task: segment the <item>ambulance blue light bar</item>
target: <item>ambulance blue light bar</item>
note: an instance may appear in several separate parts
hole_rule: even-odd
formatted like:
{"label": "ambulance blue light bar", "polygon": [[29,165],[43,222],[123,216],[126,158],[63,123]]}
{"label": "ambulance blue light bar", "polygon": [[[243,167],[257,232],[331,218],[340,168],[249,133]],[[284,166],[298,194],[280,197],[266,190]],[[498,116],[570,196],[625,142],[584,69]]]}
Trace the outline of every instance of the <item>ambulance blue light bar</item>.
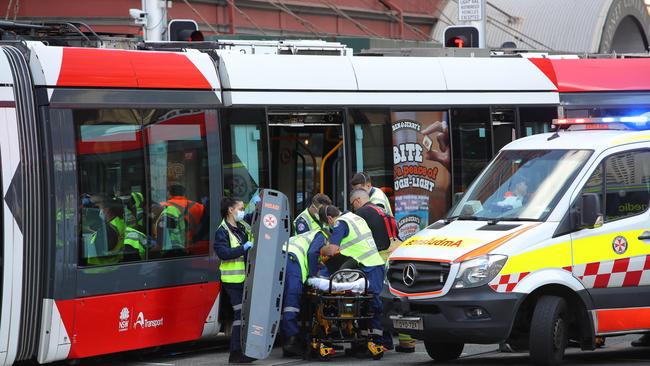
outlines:
{"label": "ambulance blue light bar", "polygon": [[559,128],[568,128],[572,126],[582,126],[582,129],[610,129],[633,128],[645,129],[650,122],[650,117],[644,115],[642,116],[607,117],[591,118],[572,118],[554,119],[552,123],[555,126]]}

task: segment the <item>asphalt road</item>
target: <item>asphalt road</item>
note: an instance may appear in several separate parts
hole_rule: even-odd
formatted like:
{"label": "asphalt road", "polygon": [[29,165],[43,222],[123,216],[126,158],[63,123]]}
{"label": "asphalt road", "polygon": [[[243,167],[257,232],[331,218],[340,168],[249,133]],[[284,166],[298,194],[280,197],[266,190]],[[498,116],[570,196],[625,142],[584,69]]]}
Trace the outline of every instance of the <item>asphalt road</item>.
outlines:
{"label": "asphalt road", "polygon": [[[225,365],[228,361],[227,342],[221,338],[213,341],[167,347],[158,350],[136,351],[125,354],[82,361],[78,365],[118,365],[141,366],[190,366]],[[605,347],[592,352],[584,352],[574,348],[568,349],[564,365],[650,365],[650,348],[644,349],[630,347],[630,342],[638,336],[608,337]],[[268,359],[256,361],[255,365],[305,365],[309,364],[374,365],[382,364],[391,365],[427,365],[433,363],[426,353],[422,343],[418,343],[415,354],[402,354],[389,351],[380,361],[374,361],[367,359],[359,359],[342,355],[333,358],[327,362],[306,361],[299,359],[283,358],[280,349],[276,348]],[[529,365],[528,354],[518,353],[506,353],[498,352],[496,345],[466,345],[462,357],[453,362],[435,364],[440,365]]]}

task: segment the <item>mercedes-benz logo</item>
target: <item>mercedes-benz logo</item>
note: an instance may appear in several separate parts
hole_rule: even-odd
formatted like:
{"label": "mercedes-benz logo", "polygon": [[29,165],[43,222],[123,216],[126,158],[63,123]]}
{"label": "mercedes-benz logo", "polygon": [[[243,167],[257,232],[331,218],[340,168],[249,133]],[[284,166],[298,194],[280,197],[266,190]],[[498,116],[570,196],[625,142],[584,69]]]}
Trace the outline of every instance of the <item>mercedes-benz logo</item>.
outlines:
{"label": "mercedes-benz logo", "polygon": [[415,282],[417,274],[417,270],[414,264],[410,263],[403,269],[403,283],[408,287],[412,287]]}

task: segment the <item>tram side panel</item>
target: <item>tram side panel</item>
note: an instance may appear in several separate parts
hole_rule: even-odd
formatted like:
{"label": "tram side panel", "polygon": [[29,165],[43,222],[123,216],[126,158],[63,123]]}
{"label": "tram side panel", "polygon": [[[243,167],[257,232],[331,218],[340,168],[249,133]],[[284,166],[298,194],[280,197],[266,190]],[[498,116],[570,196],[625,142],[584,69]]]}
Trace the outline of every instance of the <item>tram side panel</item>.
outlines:
{"label": "tram side panel", "polygon": [[[112,178],[117,174],[131,180],[147,168],[150,181],[130,185],[144,200],[143,210],[147,216],[168,199],[167,185],[188,175],[184,183],[197,195],[190,198],[209,207],[206,212],[217,211],[206,202],[220,202],[220,195],[207,193],[212,181],[221,177],[215,169],[220,163],[220,155],[207,151],[206,142],[217,138],[216,108],[220,103],[216,71],[208,56],[203,54],[147,53],[119,50],[71,49],[33,44],[32,49],[32,67],[38,96],[45,97],[42,107],[55,209],[49,221],[54,231],[48,241],[51,248],[49,279],[41,309],[42,317],[37,359],[40,363],[87,357],[192,340],[213,335],[220,331],[217,319],[220,288],[216,259],[208,243],[210,234],[216,229],[216,214],[209,215],[207,235],[196,241],[181,254],[161,255],[161,249],[147,248],[144,257],[127,259],[126,254],[113,263],[89,263],[98,254],[89,254],[89,244],[98,228],[88,218],[99,219],[95,198],[105,195],[120,196],[119,189]],[[78,65],[94,65],[94,59],[100,59],[102,64],[113,63],[122,78],[106,78],[106,85],[101,85],[103,72]],[[138,82],[164,80],[147,91],[138,89]],[[122,166],[135,157],[141,161],[139,168],[130,170]],[[101,189],[87,184],[89,180],[109,182]],[[145,60],[152,67],[128,70],[131,64],[143,66]],[[198,194],[192,182],[205,186],[205,192]],[[157,220],[145,219],[144,226],[158,225]],[[152,236],[153,229],[141,227],[146,236]],[[174,65],[174,74],[164,67]],[[165,74],[164,78],[156,76],[156,72]],[[90,82],[98,85],[78,85]]]}
{"label": "tram side panel", "polygon": [[16,198],[14,190],[16,186],[12,184],[20,165],[20,158],[16,109],[16,103],[13,88],[13,77],[9,62],[4,52],[0,52],[0,162],[2,169],[2,173],[0,182],[2,190],[2,210],[0,216],[2,223],[2,234],[0,238],[0,256],[2,262],[1,279],[2,288],[0,292],[1,299],[0,320],[0,364],[8,365],[13,363],[16,357],[21,310],[22,282],[22,250],[23,236],[14,213],[18,214],[14,205]]}

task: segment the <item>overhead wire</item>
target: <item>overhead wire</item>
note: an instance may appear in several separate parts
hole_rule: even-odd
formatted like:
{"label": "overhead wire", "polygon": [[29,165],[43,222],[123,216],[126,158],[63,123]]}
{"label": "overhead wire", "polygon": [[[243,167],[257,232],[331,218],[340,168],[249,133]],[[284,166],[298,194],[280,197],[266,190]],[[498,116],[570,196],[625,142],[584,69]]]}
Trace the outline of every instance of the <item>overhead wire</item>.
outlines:
{"label": "overhead wire", "polygon": [[235,5],[234,0],[227,0],[228,4],[234,8],[237,11],[247,20],[260,32],[264,35],[268,34],[255,22],[243,11],[238,7]]}

